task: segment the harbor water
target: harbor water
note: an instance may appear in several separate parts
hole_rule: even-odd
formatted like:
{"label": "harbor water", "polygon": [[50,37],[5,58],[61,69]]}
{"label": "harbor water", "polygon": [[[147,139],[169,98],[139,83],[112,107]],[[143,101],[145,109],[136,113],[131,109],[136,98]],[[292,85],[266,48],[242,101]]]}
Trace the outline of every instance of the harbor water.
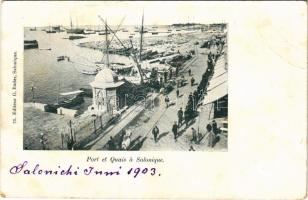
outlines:
{"label": "harbor water", "polygon": [[[89,83],[94,80],[95,76],[91,75],[81,74],[82,70],[92,71],[96,69],[95,62],[98,62],[105,58],[102,51],[85,48],[82,48],[76,45],[81,42],[97,40],[104,40],[104,35],[86,35],[87,38],[76,40],[63,39],[69,36],[66,32],[48,34],[44,31],[39,30],[35,31],[30,31],[29,29],[25,28],[24,36],[25,40],[37,40],[39,44],[39,49],[30,49],[24,50],[24,102],[31,102],[33,94],[31,89],[34,85],[34,94],[36,102],[45,103],[55,103],[59,93],[72,91],[81,88],[90,88]],[[128,64],[132,61],[125,56],[113,55],[109,55],[110,62],[119,62]],[[58,62],[57,59],[58,56],[69,56],[71,63],[66,60]],[[52,50],[46,50],[50,48]]]}
{"label": "harbor water", "polygon": [[[76,90],[80,88],[90,88],[89,83],[94,80],[95,75],[88,75],[80,73],[82,70],[89,71],[93,71],[96,69],[95,62],[100,62],[106,60],[103,51],[77,46],[80,43],[105,40],[105,35],[94,34],[84,35],[84,39],[70,40],[68,39],[69,35],[65,32],[51,33],[47,33],[40,28],[35,31],[30,31],[30,28],[25,28],[24,33],[25,40],[37,40],[39,45],[39,49],[28,49],[24,51],[24,102],[31,102],[33,98],[32,84],[34,87],[34,93],[35,101],[41,103],[56,103],[59,93],[64,92],[68,92]],[[109,56],[110,63],[123,63],[129,65],[134,62],[126,56],[115,55],[113,54]],[[128,32],[118,32],[117,37],[121,39],[128,39],[131,34],[134,34],[134,38],[138,40],[139,33],[134,32],[134,27],[130,26]],[[145,33],[143,38],[154,38],[168,35],[167,31],[168,27],[162,27],[158,29],[165,32],[159,33],[159,35],[153,35],[150,33]],[[70,58],[70,62],[65,60],[57,62],[57,57],[66,56]],[[109,39],[113,39],[112,43],[117,40],[109,33]],[[64,100],[60,95],[58,100]],[[176,32],[177,33],[182,33],[186,31]],[[175,30],[171,31],[175,33]]]}

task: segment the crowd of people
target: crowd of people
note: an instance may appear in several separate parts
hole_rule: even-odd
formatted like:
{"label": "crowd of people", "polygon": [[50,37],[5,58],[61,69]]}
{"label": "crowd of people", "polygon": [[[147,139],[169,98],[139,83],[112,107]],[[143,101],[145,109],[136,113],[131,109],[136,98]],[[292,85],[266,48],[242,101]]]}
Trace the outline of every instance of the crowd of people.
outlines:
{"label": "crowd of people", "polygon": [[[178,120],[173,122],[171,129],[172,134],[173,132],[173,137],[176,143],[179,136],[179,131],[183,125],[185,125],[184,129],[186,130],[189,128],[189,135],[191,135],[191,142],[197,144],[200,142],[202,135],[193,127],[189,127],[190,123],[197,115],[197,111],[198,103],[203,97],[206,93],[206,91],[210,79],[213,74],[215,64],[220,54],[219,52],[215,53],[209,52],[207,56],[207,69],[202,76],[201,80],[198,84],[197,88],[189,94],[187,103],[185,109],[181,107],[177,112]],[[167,83],[175,77],[179,77],[179,67],[176,67],[174,71],[172,68],[166,70],[161,74],[158,73],[157,69],[152,69],[150,79],[150,83],[158,88],[164,88],[166,83]],[[209,133],[209,142],[207,146],[212,147],[215,145],[215,141],[219,132],[216,121],[214,120],[207,125],[207,133]],[[159,128],[156,123],[151,130],[155,144],[159,141],[160,132]],[[176,89],[176,97],[179,98],[180,92],[179,88],[183,86],[184,75],[182,75],[181,79],[178,79],[178,83]],[[190,80],[190,85],[193,86],[197,84],[195,79],[193,76],[191,69],[188,69],[188,76]],[[171,102],[169,97],[166,93],[165,98],[165,103],[167,108],[169,107]],[[111,138],[108,145],[110,150],[114,149],[115,147],[113,138]],[[127,139],[123,139],[122,150],[127,149]],[[189,151],[196,151],[191,145]],[[130,140],[131,134],[126,137]]]}

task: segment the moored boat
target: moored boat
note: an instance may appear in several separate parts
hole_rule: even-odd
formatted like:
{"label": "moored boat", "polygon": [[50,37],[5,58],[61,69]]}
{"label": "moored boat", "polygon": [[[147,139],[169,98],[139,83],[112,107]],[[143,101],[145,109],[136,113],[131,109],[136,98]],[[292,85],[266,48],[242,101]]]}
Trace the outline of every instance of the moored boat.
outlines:
{"label": "moored boat", "polygon": [[73,40],[85,38],[84,36],[76,35],[72,35],[71,36],[70,35],[68,39],[70,40]]}
{"label": "moored boat", "polygon": [[38,44],[37,40],[24,40],[24,49],[31,49],[38,48]]}
{"label": "moored boat", "polygon": [[94,34],[97,33],[93,30],[89,29],[85,29],[83,34]]}
{"label": "moored boat", "polygon": [[56,33],[56,31],[54,30],[46,30],[46,33]]}
{"label": "moored boat", "polygon": [[[106,32],[104,31],[102,31],[97,33],[100,35],[106,35]],[[111,32],[107,32],[108,36],[110,33]]]}
{"label": "moored boat", "polygon": [[84,100],[82,94],[85,91],[80,90],[78,90],[76,91],[64,93],[60,93],[61,96],[74,96],[70,98],[59,102],[57,103],[52,104],[53,107],[58,108],[60,107],[69,108],[79,105],[84,102]]}
{"label": "moored boat", "polygon": [[72,29],[67,29],[66,32],[72,34],[84,34],[84,29],[78,28],[70,28]]}
{"label": "moored boat", "polygon": [[96,75],[98,72],[98,70],[90,71],[86,70],[82,70],[81,72],[82,74],[91,75]]}

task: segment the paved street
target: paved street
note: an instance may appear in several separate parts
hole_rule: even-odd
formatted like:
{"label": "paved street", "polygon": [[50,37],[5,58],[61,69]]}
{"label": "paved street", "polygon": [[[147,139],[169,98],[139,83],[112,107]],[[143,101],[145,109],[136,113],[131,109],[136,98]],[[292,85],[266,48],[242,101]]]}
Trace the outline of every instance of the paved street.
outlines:
{"label": "paved street", "polygon": [[[160,95],[160,104],[152,110],[147,110],[133,123],[128,128],[133,132],[132,139],[142,136],[146,138],[141,146],[141,150],[181,150],[186,151],[190,149],[192,137],[190,133],[190,127],[194,127],[197,131],[200,124],[200,132],[205,135],[206,126],[208,122],[208,118],[210,113],[210,108],[204,107],[201,111],[201,115],[195,118],[187,129],[184,129],[185,125],[181,126],[178,131],[180,135],[175,143],[173,132],[171,131],[174,121],[177,121],[177,111],[181,106],[184,111],[188,100],[188,95],[196,89],[201,79],[203,74],[207,68],[207,56],[204,52],[204,49],[198,49],[199,52],[195,61],[185,69],[182,72],[184,76],[188,81],[188,84],[181,88],[180,89],[180,97],[176,99],[176,90],[173,90],[168,96],[175,104],[167,108],[164,102],[164,95]],[[207,137],[204,137],[198,145],[193,144],[193,148],[196,150],[209,150],[213,148],[207,147],[208,141]],[[155,142],[152,133],[152,129],[156,123],[160,131],[157,144]],[[214,150],[226,148],[227,143],[225,138],[223,138],[215,145]],[[190,67],[192,74],[197,83],[193,86],[190,85],[190,77],[187,72]]]}
{"label": "paved street", "polygon": [[[206,49],[196,48],[197,55],[185,64],[179,74],[177,79],[179,79],[183,74],[188,83],[179,89],[180,93],[179,98],[176,97],[176,88],[168,94],[172,104],[167,108],[164,100],[166,95],[155,93],[152,94],[151,99],[156,99],[153,103],[153,107],[145,109],[144,104],[137,104],[132,106],[124,113],[119,122],[109,127],[97,138],[86,145],[86,147],[95,150],[102,150],[111,136],[115,136],[121,132],[121,130],[132,131],[131,141],[131,150],[167,150],[188,151],[191,146],[196,150],[223,150],[227,148],[227,140],[223,136],[213,149],[208,147],[208,138],[206,132],[206,126],[209,122],[210,117],[213,113],[211,111],[211,107],[207,106],[200,107],[198,116],[192,120],[187,128],[183,124],[178,130],[179,135],[176,142],[171,129],[174,122],[178,120],[177,113],[181,106],[184,112],[188,99],[188,95],[196,89],[203,75],[207,68],[207,56]],[[194,127],[201,135],[200,144],[193,144],[191,141],[192,137],[191,132],[191,127]],[[151,129],[156,125],[158,126],[159,130],[158,142],[155,144]],[[193,76],[195,80],[195,84],[191,87],[190,80]],[[187,70],[191,69],[191,75],[190,77]]]}

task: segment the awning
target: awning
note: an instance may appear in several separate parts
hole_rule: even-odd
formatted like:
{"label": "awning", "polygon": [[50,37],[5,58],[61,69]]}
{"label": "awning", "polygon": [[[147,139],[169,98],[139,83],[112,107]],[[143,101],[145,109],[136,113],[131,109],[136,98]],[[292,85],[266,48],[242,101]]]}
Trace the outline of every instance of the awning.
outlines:
{"label": "awning", "polygon": [[228,73],[223,73],[225,74],[221,74],[221,75],[211,79],[209,83],[209,85],[207,89],[207,91],[209,91],[216,88],[218,86],[222,84],[223,83],[227,82],[228,78]]}
{"label": "awning", "polygon": [[63,96],[72,95],[79,94],[83,92],[85,92],[81,90],[77,90],[75,91],[63,93],[61,93],[59,94]]}
{"label": "awning", "polygon": [[207,104],[208,104],[213,102],[223,97],[228,94],[228,91],[227,82],[225,82],[217,86],[211,90],[207,92],[207,95],[205,95],[204,102],[202,103]]}
{"label": "awning", "polygon": [[216,63],[214,67],[214,73],[212,77],[209,82],[209,85],[207,89],[207,94],[204,99],[204,104],[208,104],[213,102],[223,97],[228,94],[228,71],[226,70],[225,63],[225,56],[224,54],[220,56]]}

